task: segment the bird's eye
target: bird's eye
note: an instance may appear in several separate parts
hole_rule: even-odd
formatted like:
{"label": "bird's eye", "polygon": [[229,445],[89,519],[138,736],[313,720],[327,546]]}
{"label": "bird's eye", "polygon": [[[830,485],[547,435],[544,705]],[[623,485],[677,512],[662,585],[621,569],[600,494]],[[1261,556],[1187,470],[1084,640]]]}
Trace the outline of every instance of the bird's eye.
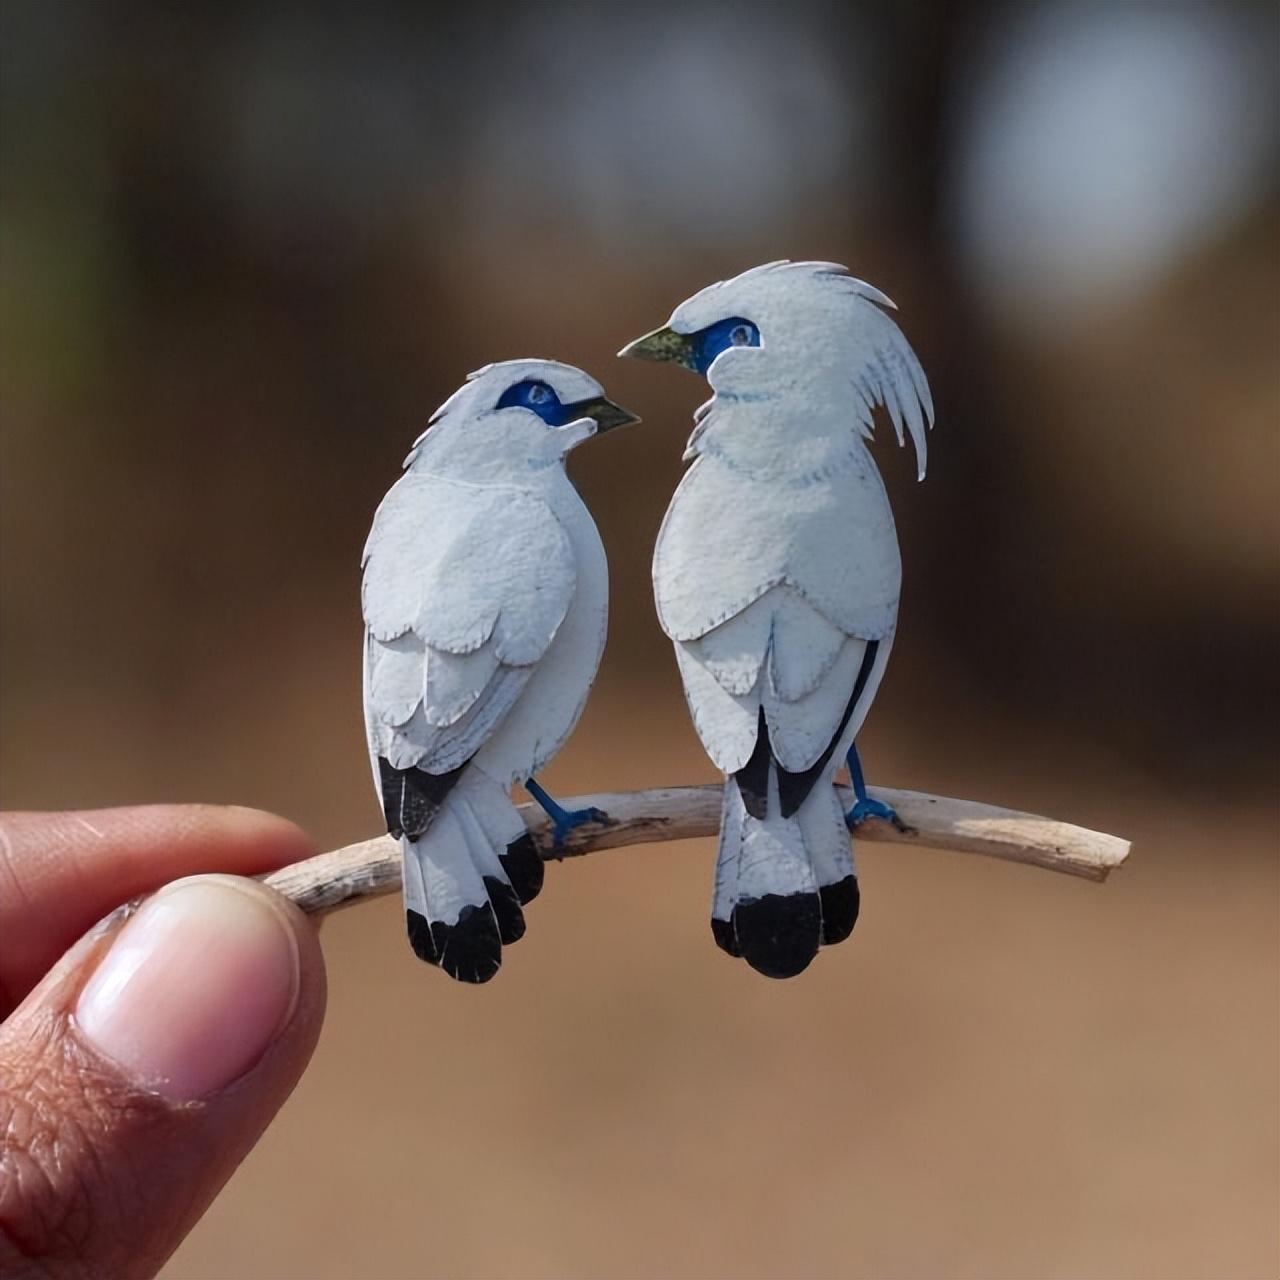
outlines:
{"label": "bird's eye", "polygon": [[745,325],[738,325],[730,332],[730,341],[732,345],[741,347],[749,345],[751,341],[751,334],[749,328]]}
{"label": "bird's eye", "polygon": [[540,383],[535,383],[530,388],[528,394],[529,403],[535,405],[548,403],[552,397],[552,393],[550,388],[544,384]]}

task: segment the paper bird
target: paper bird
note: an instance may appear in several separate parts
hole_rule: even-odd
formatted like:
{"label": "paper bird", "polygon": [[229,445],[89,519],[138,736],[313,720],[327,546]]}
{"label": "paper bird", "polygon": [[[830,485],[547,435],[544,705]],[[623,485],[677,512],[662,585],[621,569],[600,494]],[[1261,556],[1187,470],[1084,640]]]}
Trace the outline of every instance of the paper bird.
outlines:
{"label": "paper bird", "polygon": [[601,657],[607,624],[607,563],[595,524],[565,472],[566,455],[579,443],[639,419],[605,398],[600,385],[577,368],[542,359],[493,364],[475,373],[435,414],[405,460],[404,473],[378,507],[363,556],[364,702],[369,751],[389,833],[401,842],[408,937],[415,954],[463,982],[484,983],[499,969],[503,948],[525,932],[522,909],[542,888],[543,862],[509,794],[521,780],[554,820],[557,840],[580,822],[605,819],[597,810],[565,812],[538,786],[533,776],[562,746],[580,717]]}
{"label": "paper bird", "polygon": [[[924,373],[902,333],[883,309],[895,304],[836,264],[776,262],[704,289],[676,308],[668,325],[632,343],[619,354],[676,363],[707,377],[714,396],[698,410],[684,459],[692,461],[668,508],[655,549],[653,572],[659,619],[675,650],[694,723],[706,751],[726,776],[711,924],[718,945],[769,977],[790,977],[807,968],[821,944],[837,943],[852,933],[861,900],[847,831],[867,816],[897,817],[866,795],[854,742],[883,676],[895,632],[902,570],[888,497],[869,450],[875,405],[887,407],[901,445],[909,432],[923,479],[933,407]],[[844,815],[833,782],[847,759],[858,800]]]}

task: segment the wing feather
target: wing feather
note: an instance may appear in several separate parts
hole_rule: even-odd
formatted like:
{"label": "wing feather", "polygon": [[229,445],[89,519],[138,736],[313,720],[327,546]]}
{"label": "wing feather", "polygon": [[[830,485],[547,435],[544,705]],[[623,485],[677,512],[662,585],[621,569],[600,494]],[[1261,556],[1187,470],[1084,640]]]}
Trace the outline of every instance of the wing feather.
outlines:
{"label": "wing feather", "polygon": [[726,691],[734,695],[747,695],[755,687],[768,646],[773,619],[771,593],[767,592],[737,614],[695,640],[688,641],[690,651]]}
{"label": "wing feather", "polygon": [[758,687],[743,695],[734,695],[721,686],[710,670],[684,645],[676,643],[675,650],[688,704],[695,728],[708,754],[716,765],[727,774],[737,773],[752,756],[757,739],[759,698]]}
{"label": "wing feather", "polygon": [[655,598],[662,627],[674,642],[696,641],[742,613],[780,583],[790,587],[844,634],[876,640],[893,629],[900,591],[901,565],[894,525],[882,484],[870,460],[817,483],[789,487],[750,479],[714,458],[702,457],[686,473],[664,520],[654,557]]}
{"label": "wing feather", "polygon": [[510,667],[499,665],[484,694],[464,717],[449,726],[432,730],[420,762],[420,766],[433,773],[445,772],[458,767],[476,754],[516,704],[534,670],[534,666]]}
{"label": "wing feather", "polygon": [[377,512],[364,554],[363,604],[366,623],[376,639],[389,642],[411,630],[431,648],[454,654],[472,653],[493,638],[498,660],[511,665],[529,665],[542,656],[567,612],[575,586],[574,560],[567,534],[547,504],[533,494],[515,489],[467,485],[427,472],[410,470],[391,488]]}
{"label": "wing feather", "polygon": [[575,564],[568,536],[548,505],[528,492],[466,485],[412,469],[393,487],[379,509],[364,554],[363,603],[366,626],[366,714],[372,751],[400,769],[416,766],[434,774],[454,770],[475,754],[511,710],[568,613],[576,586]]}
{"label": "wing feather", "polygon": [[849,637],[797,593],[785,588],[776,588],[765,598],[773,600],[771,640],[769,646],[769,690],[775,700],[785,703],[794,703],[812,693],[831,669]]}
{"label": "wing feather", "polygon": [[402,725],[410,719],[422,698],[423,674],[423,655],[421,642],[410,632],[391,641],[381,642],[374,639],[368,644],[367,657],[369,675],[368,694],[371,707],[375,708],[378,722],[390,726]]}
{"label": "wing feather", "polygon": [[795,700],[786,700],[767,688],[761,692],[773,755],[787,771],[798,772],[810,768],[830,745],[845,715],[861,664],[867,641],[850,637],[842,645],[836,659],[825,676],[805,695]]}
{"label": "wing feather", "polygon": [[[712,759],[727,774],[743,769],[756,746],[760,708],[764,710],[774,756],[788,771],[804,771],[817,760],[837,733],[858,676],[868,640],[845,634],[791,589],[776,586],[738,616],[696,641],[676,643],[675,648],[695,728]],[[732,664],[723,659],[724,652],[733,654]],[[715,644],[708,658],[708,641]]]}
{"label": "wing feather", "polygon": [[[496,645],[490,642],[471,653],[459,655],[426,647],[420,656],[418,697],[423,700],[426,723],[436,727],[452,726],[471,709],[488,688],[500,664]],[[421,679],[425,665],[425,684]]]}

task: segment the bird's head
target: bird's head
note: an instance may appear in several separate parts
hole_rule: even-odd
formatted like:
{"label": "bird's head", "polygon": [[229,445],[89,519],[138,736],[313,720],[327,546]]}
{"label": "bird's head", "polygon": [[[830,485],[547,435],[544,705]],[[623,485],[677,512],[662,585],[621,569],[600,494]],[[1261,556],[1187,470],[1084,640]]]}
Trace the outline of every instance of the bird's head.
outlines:
{"label": "bird's head", "polygon": [[463,468],[476,479],[541,468],[562,462],[569,451],[587,439],[639,421],[638,417],[606,398],[600,384],[577,367],[549,360],[523,359],[490,364],[470,375],[466,383],[433,415],[427,432],[414,443],[436,462]]}
{"label": "bird's head", "polygon": [[781,261],[758,266],[730,279],[710,285],[677,306],[667,325],[630,343],[618,354],[653,361],[674,363],[705,376],[717,391],[755,377],[782,378],[788,365],[801,363],[808,379],[828,368],[844,376],[849,371],[839,360],[859,297],[892,308],[894,304],[876,289],[848,275],[844,268],[830,263]]}
{"label": "bird's head", "polygon": [[833,263],[779,261],[760,266],[705,288],[677,306],[666,325],[626,345],[618,355],[679,365],[705,376],[720,402],[774,402],[797,392],[803,394],[806,408],[830,407],[832,414],[808,414],[806,429],[810,434],[840,430],[841,421],[869,438],[875,404],[887,406],[901,443],[904,424],[911,434],[923,476],[925,426],[933,413],[926,380],[908,343],[886,311],[895,306],[883,293]]}

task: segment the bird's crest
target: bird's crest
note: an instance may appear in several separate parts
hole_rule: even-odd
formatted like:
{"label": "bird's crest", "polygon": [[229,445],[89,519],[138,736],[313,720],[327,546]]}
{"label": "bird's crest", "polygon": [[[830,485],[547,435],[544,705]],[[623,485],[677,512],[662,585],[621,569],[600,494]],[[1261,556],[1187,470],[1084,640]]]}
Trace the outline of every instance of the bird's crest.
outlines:
{"label": "bird's crest", "polygon": [[[676,309],[671,325],[681,332],[693,332],[731,314],[749,317],[759,328],[767,358],[780,361],[778,373],[781,379],[794,363],[796,379],[803,382],[808,364],[819,377],[838,370],[839,384],[850,396],[854,425],[863,439],[873,438],[874,410],[879,405],[889,413],[900,446],[910,434],[917,458],[918,477],[923,480],[927,459],[927,431],[934,423],[934,408],[927,379],[911,346],[889,313],[897,307],[880,289],[849,274],[842,265],[827,262],[779,260],[753,268],[733,278],[708,286]],[[695,455],[709,425],[714,402],[700,411],[687,456]]]}

